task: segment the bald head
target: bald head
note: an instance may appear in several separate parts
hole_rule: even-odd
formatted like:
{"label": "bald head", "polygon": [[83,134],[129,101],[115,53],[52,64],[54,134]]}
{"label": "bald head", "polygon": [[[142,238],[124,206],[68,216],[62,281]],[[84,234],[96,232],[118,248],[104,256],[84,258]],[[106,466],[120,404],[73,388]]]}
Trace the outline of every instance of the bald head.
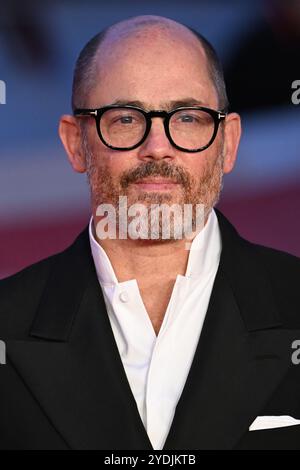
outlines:
{"label": "bald head", "polygon": [[227,109],[228,103],[222,69],[221,65],[214,49],[208,41],[196,31],[168,18],[150,15],[143,15],[124,20],[113,25],[100,32],[89,41],[82,50],[77,60],[74,73],[72,97],[72,109],[87,107],[91,93],[99,81],[99,77],[105,72],[104,68],[109,66],[109,58],[115,60],[124,53],[130,54],[130,50],[140,46],[144,47],[156,41],[165,46],[176,51],[178,47],[183,46],[193,52],[195,57],[204,62],[209,77],[217,95],[219,109]]}
{"label": "bald head", "polygon": [[141,15],[121,21],[112,25],[106,29],[105,40],[112,43],[121,41],[129,37],[135,36],[139,36],[140,33],[146,34],[149,32],[163,32],[168,33],[171,35],[181,35],[191,36],[191,31],[183,25],[171,19],[159,16],[149,15]]}

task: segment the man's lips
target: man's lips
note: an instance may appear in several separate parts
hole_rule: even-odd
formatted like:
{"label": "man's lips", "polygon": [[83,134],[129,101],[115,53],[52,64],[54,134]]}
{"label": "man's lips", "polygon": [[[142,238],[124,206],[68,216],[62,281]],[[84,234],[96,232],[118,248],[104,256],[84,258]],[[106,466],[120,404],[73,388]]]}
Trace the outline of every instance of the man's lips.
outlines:
{"label": "man's lips", "polygon": [[146,178],[148,179],[143,179],[139,180],[134,183],[136,185],[141,189],[152,190],[162,190],[171,189],[175,187],[178,183],[169,179],[163,178]]}

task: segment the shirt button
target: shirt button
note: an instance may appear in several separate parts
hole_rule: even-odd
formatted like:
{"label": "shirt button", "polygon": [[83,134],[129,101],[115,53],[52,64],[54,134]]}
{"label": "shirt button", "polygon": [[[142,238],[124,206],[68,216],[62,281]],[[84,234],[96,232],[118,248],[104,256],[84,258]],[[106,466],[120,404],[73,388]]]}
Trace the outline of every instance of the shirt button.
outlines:
{"label": "shirt button", "polygon": [[119,300],[120,298],[121,302],[128,302],[129,299],[128,294],[126,291],[122,291],[119,295]]}

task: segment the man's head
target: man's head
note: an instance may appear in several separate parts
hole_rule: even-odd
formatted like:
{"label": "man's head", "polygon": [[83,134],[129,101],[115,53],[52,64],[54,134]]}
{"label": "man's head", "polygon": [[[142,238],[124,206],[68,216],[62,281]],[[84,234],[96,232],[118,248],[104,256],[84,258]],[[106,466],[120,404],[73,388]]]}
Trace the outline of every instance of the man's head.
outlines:
{"label": "man's head", "polygon": [[182,25],[172,20],[163,17],[147,15],[132,18],[113,25],[103,30],[94,36],[82,49],[77,59],[74,72],[72,94],[72,109],[86,107],[88,98],[98,79],[99,70],[102,66],[99,60],[99,50],[105,39],[110,37],[112,33],[121,40],[122,38],[142,30],[153,28],[159,28],[171,31],[173,28],[175,35],[177,27],[183,32],[191,33],[197,38],[200,45],[203,49],[207,59],[206,64],[208,68],[208,72],[218,95],[218,109],[228,110],[228,101],[222,67],[216,52],[210,43],[200,33],[193,29]]}
{"label": "man's head", "polygon": [[[221,69],[213,49],[206,40],[188,28],[167,18],[152,16],[140,16],[115,24],[92,39],[80,54],[75,69],[72,100],[72,108],[99,108],[113,104],[136,104],[145,110],[163,110],[170,111],[179,106],[203,106],[217,111],[227,108],[227,98]],[[203,204],[207,214],[216,203],[221,190],[223,173],[229,173],[234,166],[240,134],[240,121],[238,115],[230,113],[220,125],[215,139],[211,145],[201,152],[191,153],[176,148],[167,138],[162,117],[152,117],[152,126],[146,140],[139,146],[131,150],[114,150],[106,146],[98,137],[94,117],[83,117],[63,116],[60,125],[60,135],[74,170],[78,172],[87,172],[90,184],[94,218],[98,204],[107,203],[117,204],[119,196],[127,196],[129,205],[134,203]],[[154,183],[167,178],[173,185],[136,184],[140,181]]]}

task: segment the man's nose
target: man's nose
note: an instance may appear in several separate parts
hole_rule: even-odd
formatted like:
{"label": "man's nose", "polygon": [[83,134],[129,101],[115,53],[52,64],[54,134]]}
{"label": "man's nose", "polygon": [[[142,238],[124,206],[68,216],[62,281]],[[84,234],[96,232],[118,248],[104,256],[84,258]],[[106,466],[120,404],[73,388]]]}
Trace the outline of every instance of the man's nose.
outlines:
{"label": "man's nose", "polygon": [[139,158],[151,160],[149,159],[157,160],[167,158],[169,159],[174,158],[176,149],[172,145],[169,140],[165,132],[164,124],[163,119],[159,118],[152,118],[152,123],[150,131],[146,139],[142,145],[137,149],[139,150],[138,154]]}

